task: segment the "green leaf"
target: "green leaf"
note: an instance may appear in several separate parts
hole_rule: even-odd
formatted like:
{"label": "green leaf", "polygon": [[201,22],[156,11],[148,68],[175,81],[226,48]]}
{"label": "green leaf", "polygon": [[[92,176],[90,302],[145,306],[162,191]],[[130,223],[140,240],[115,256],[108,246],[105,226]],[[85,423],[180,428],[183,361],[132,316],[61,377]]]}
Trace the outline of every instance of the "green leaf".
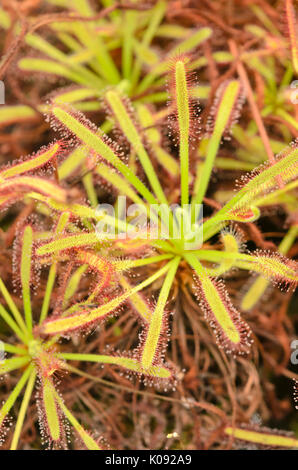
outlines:
{"label": "green leaf", "polygon": [[30,336],[32,336],[32,319],[31,300],[31,296],[30,292],[31,288],[31,270],[32,268],[31,263],[33,243],[33,232],[31,226],[27,225],[24,230],[22,241],[21,264],[20,268],[21,276],[22,292],[24,308],[25,320],[28,331]]}
{"label": "green leaf", "polygon": [[180,262],[180,257],[177,257],[168,263],[169,268],[161,289],[157,303],[156,307],[151,317],[149,327],[147,332],[142,354],[141,364],[144,370],[148,369],[153,366],[153,361],[157,360],[156,356],[158,345],[160,341],[160,336],[162,332],[162,328],[164,319],[164,309],[169,296],[170,290],[172,286],[176,272]]}
{"label": "green leaf", "polygon": [[30,364],[25,370],[23,374],[6,401],[5,402],[0,410],[0,428],[5,418],[13,406],[19,395],[21,391],[25,385],[32,372],[34,368],[34,364]]}

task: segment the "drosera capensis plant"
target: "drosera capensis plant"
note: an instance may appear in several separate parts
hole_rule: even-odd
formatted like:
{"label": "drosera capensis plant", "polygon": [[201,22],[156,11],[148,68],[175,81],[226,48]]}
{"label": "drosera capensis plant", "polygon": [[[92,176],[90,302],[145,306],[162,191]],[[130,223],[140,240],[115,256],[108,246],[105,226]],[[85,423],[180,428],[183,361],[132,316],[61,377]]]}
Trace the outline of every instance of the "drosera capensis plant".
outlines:
{"label": "drosera capensis plant", "polygon": [[[23,294],[23,315],[15,316],[17,310],[3,283],[1,291],[6,303],[1,315],[13,333],[5,343],[6,353],[13,355],[2,366],[4,374],[28,373],[11,392],[15,400],[11,409],[17,417],[12,449],[18,445],[22,425],[36,383],[40,422],[45,438],[52,447],[65,446],[70,438],[68,420],[88,448],[103,447],[101,440],[86,432],[75,417],[75,408],[67,408],[58,390],[66,372],[84,375],[85,366],[105,364],[130,376],[137,374],[144,382],[171,392],[184,373],[166,361],[169,355],[177,359],[173,345],[178,332],[173,330],[171,312],[180,317],[176,304],[177,292],[185,291],[205,317],[205,327],[197,333],[196,343],[206,341],[205,328],[211,331],[208,341],[213,356],[240,366],[252,359],[252,367],[260,341],[260,328],[255,330],[254,312],[270,285],[278,285],[287,291],[297,286],[297,263],[286,258],[297,235],[295,212],[297,180],[297,142],[281,149],[291,134],[285,127],[287,123],[295,130],[291,106],[275,129],[280,131],[279,137],[267,139],[276,156],[266,162],[268,153],[255,122],[249,122],[246,130],[236,124],[245,96],[243,82],[229,76],[218,89],[206,128],[198,121],[198,98],[202,91],[193,78],[192,70],[208,64],[207,57],[194,58],[191,48],[200,44],[200,32],[194,33],[193,43],[188,30],[168,24],[157,26],[163,14],[163,2],[157,2],[156,15],[145,32],[142,42],[132,40],[135,31],[141,31],[150,15],[135,10],[114,11],[102,22],[82,22],[75,43],[71,21],[52,23],[64,45],[78,51],[63,64],[73,73],[67,78],[84,86],[80,89],[64,90],[36,109],[45,112],[55,131],[60,130],[63,138],[29,159],[25,166],[14,164],[2,171],[0,201],[4,210],[15,203],[34,204],[37,219],[53,220],[52,228],[22,220],[20,237],[15,246],[15,260],[21,259],[20,282]],[[288,448],[297,447],[297,439],[260,426],[250,426],[229,416],[217,433],[226,445]],[[138,326],[134,340],[129,339],[129,351],[110,352],[100,349],[94,354],[83,347],[86,339],[100,338],[108,326],[121,320],[127,308]],[[271,207],[280,207],[288,213],[288,231],[277,248],[246,249],[256,221],[261,226]],[[276,91],[272,85],[276,67],[269,57],[262,68],[262,49],[259,63],[252,54],[240,51],[238,59],[265,77],[265,92],[269,107],[262,109],[262,116],[276,116],[284,107],[281,101],[275,109]],[[144,214],[153,216],[154,232],[144,223],[135,237],[134,211],[125,211],[120,196],[114,206],[116,217],[103,214],[97,207],[103,188],[108,188],[113,204],[115,195],[126,196],[130,210],[136,203]],[[234,193],[214,201],[208,197],[215,168],[252,171],[238,180]],[[97,77],[99,68],[86,31],[95,28],[103,32],[100,42],[106,44],[109,52],[119,48],[122,55],[121,67],[110,74],[113,64],[104,51],[100,61],[105,60],[104,76]],[[186,50],[173,49],[160,60],[154,49],[149,49],[150,32],[157,35],[186,40]],[[40,313],[34,306],[30,290],[35,283],[33,269],[50,266]],[[220,145],[231,131],[242,148],[240,161],[220,157]],[[255,275],[244,287],[235,304],[227,291],[230,277],[246,276],[245,271]],[[191,234],[201,232],[202,240],[190,237],[183,223],[186,216],[182,210],[172,217],[171,204],[190,204]],[[111,120],[99,128],[78,111],[98,110]],[[27,40],[44,54],[50,51],[49,44],[34,33]],[[119,23],[124,17],[128,27],[124,36],[118,38]],[[87,89],[90,70],[101,82]],[[210,409],[220,416],[223,403],[219,397],[217,406],[210,402]],[[256,6],[255,11],[270,31],[274,28]],[[168,96],[171,102],[168,108],[154,107],[153,101],[164,102]],[[204,219],[196,220],[196,208],[204,203]],[[293,75],[290,64],[283,81],[287,86]],[[91,15],[87,2],[73,2],[85,6],[80,15]],[[51,49],[52,59],[63,61],[58,49]],[[167,92],[163,87],[168,64],[170,68]],[[291,28],[296,21],[290,9],[287,18]],[[32,253],[31,265],[27,263],[21,252]],[[88,198],[88,204],[82,201],[81,181]],[[294,66],[295,42],[292,35],[291,57]],[[198,148],[198,131],[207,130]],[[15,404],[24,392],[18,417]],[[116,128],[110,140],[102,131],[109,132],[114,124]],[[165,211],[150,211],[157,204],[162,204]],[[88,48],[82,51],[79,43],[88,39]],[[225,63],[234,61],[233,55],[226,52]],[[170,129],[165,138],[165,121],[169,118]],[[169,237],[150,236],[164,230]],[[52,168],[48,182],[43,168]],[[190,316],[191,323],[199,314],[194,309]],[[94,97],[101,96],[101,101],[83,102]],[[145,65],[151,72],[142,78]],[[282,44],[281,63],[286,60]],[[32,340],[27,340],[27,331],[32,331]],[[79,369],[73,366],[71,361],[80,362]],[[27,58],[27,65],[34,62],[35,58]],[[122,237],[130,229],[134,235]],[[268,323],[263,322],[264,338]],[[55,62],[51,70],[60,70]],[[197,345],[193,355],[198,360]],[[213,339],[221,349],[213,347]],[[86,286],[81,294],[79,285]],[[110,230],[115,237],[106,236]]]}
{"label": "drosera capensis plant", "polygon": [[[148,345],[151,340],[150,332],[155,331],[154,347],[150,352],[149,364],[153,364],[153,359],[158,349],[158,341],[163,323],[163,312],[180,260],[184,258],[194,271],[199,287],[203,282],[204,303],[213,316],[212,323],[217,332],[228,345],[227,349],[236,353],[248,348],[250,333],[240,334],[243,329],[242,321],[237,329],[238,315],[231,307],[224,289],[207,273],[202,260],[220,264],[223,259],[230,259],[232,267],[240,267],[262,273],[266,276],[282,283],[296,286],[297,278],[297,268],[295,263],[264,253],[246,254],[229,250],[229,243],[225,252],[220,252],[210,249],[185,249],[185,242],[183,238],[172,242],[150,239],[146,242],[174,259],[168,261],[169,268],[157,307],[153,313],[154,327],[149,328],[145,343],[143,362],[147,364]],[[159,183],[148,155],[120,92],[116,90],[106,92],[106,99],[112,107],[119,126],[135,151],[153,190],[152,194],[131,170],[123,162],[106,139],[97,135],[90,124],[81,116],[61,105],[52,104],[51,114],[54,127],[58,123],[81,143],[110,163],[121,173],[134,189],[150,204],[158,202],[166,204],[166,197]],[[281,155],[274,165],[266,166],[242,182],[242,187],[230,202],[203,224],[203,231],[205,243],[220,230],[222,226],[232,221],[250,222],[259,217],[258,200],[276,188],[276,177],[281,176],[285,185],[296,178],[297,147],[293,145]],[[191,196],[193,204],[201,203],[206,191],[216,153],[223,135],[233,117],[234,109],[237,105],[240,85],[235,79],[221,89],[221,95],[217,100],[217,108],[214,126],[208,146],[206,159],[198,177],[202,182],[198,193]],[[188,167],[189,123],[190,113],[185,112],[189,107],[189,99],[187,86],[187,71],[185,61],[178,57],[173,71],[176,75],[175,80],[175,88],[177,95],[177,114],[181,167]],[[37,255],[43,256],[97,243],[96,234],[76,234],[45,244],[37,250]],[[111,302],[88,314],[74,314],[70,319],[52,320],[44,326],[45,332],[54,332],[56,325],[59,332],[69,323],[69,328],[74,329],[88,322],[98,319],[116,307],[117,302],[114,298]],[[181,191],[184,195],[184,203],[190,200],[188,179],[182,170],[181,175]],[[119,298],[119,305],[128,293]],[[76,207],[78,216],[81,209]]]}
{"label": "drosera capensis plant", "polygon": [[[76,259],[99,272],[106,263],[112,262],[123,269],[122,291],[103,302],[97,296],[96,287],[86,300],[44,320],[37,329],[39,335],[52,337],[65,336],[93,328],[102,320],[118,312],[124,302],[131,300],[144,325],[139,345],[133,353],[131,361],[136,363],[141,375],[153,377],[155,368],[160,371],[159,376],[170,374],[163,363],[168,331],[167,304],[181,264],[186,262],[194,277],[193,291],[196,296],[207,320],[213,328],[219,347],[235,356],[249,354],[253,335],[248,325],[230,301],[223,279],[216,279],[232,269],[237,268],[255,272],[287,288],[297,286],[297,264],[278,254],[259,251],[251,253],[244,252],[236,231],[228,228],[231,223],[249,223],[261,217],[260,202],[279,191],[277,176],[281,177],[284,187],[297,180],[297,147],[295,143],[278,156],[274,164],[264,165],[239,182],[239,187],[233,198],[212,216],[203,221],[203,246],[189,248],[186,238],[164,240],[139,237],[139,243],[150,247],[157,252],[148,257],[128,256],[127,250],[123,250],[121,259],[115,257],[132,240],[105,239],[105,235],[94,230],[73,230],[70,226],[47,242],[41,241],[36,250],[36,256],[43,262],[51,262],[55,259]],[[106,92],[106,100],[115,116],[115,120],[138,157],[151,188],[152,192],[124,162],[120,150],[83,116],[64,104],[52,103],[50,118],[55,128],[61,127],[64,139],[71,137],[72,142],[84,147],[92,162],[99,157],[98,172],[103,167],[110,176],[115,172],[120,189],[142,199],[145,208],[157,202],[167,204],[166,188],[161,187],[136,122],[121,91],[114,87]],[[197,181],[198,193],[194,193],[186,174],[181,173],[180,187],[185,200],[195,204],[203,201],[211,174],[214,160],[221,141],[232,121],[239,102],[240,82],[233,80],[221,88],[213,115],[214,122],[205,160],[194,177]],[[188,166],[190,113],[184,112],[190,107],[187,83],[187,67],[184,59],[178,57],[170,73],[175,73],[175,92],[178,98],[176,108],[180,163]],[[57,214],[69,213],[73,219],[99,221],[101,217],[94,208],[79,204],[62,203],[44,195],[30,193],[32,197],[47,205]],[[133,287],[125,279],[125,270],[137,268],[148,264],[155,270],[153,275]],[[164,276],[162,285],[156,304],[151,306],[143,297],[134,297],[160,276]],[[131,221],[106,217],[106,224],[123,228]],[[213,249],[212,240],[221,230],[223,250]],[[88,361],[101,360],[101,356],[81,355]],[[115,363],[124,363],[125,359],[121,354]],[[68,359],[79,359],[79,355],[69,354]],[[166,220],[159,215],[159,224],[165,224]],[[169,225],[176,221],[169,219]],[[125,367],[129,369],[127,360]]]}

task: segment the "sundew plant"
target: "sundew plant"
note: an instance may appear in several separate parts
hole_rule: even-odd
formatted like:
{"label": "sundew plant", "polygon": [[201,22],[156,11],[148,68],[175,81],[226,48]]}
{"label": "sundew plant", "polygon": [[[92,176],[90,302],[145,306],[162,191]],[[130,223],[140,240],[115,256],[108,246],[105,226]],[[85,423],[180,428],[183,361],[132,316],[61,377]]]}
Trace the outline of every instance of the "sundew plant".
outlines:
{"label": "sundew plant", "polygon": [[[6,355],[0,366],[0,373],[5,379],[13,371],[13,385],[0,410],[1,442],[11,435],[10,448],[17,449],[30,404],[35,401],[42,443],[50,448],[82,447],[99,450],[110,445],[103,438],[105,431],[81,425],[73,410],[64,403],[62,382],[74,376],[93,378],[85,370],[85,365],[95,363],[94,381],[101,366],[108,365],[146,393],[156,389],[165,396],[178,390],[185,371],[168,356],[174,349],[172,341],[172,320],[177,314],[174,304],[183,290],[198,308],[205,323],[201,334],[213,345],[212,354],[223,358],[222,363],[252,361],[260,342],[250,320],[250,313],[272,285],[280,287],[284,293],[294,291],[298,280],[298,263],[287,256],[298,234],[297,215],[298,148],[296,139],[275,154],[270,150],[267,160],[239,177],[232,190],[213,201],[208,195],[215,169],[228,163],[218,157],[221,143],[234,137],[241,142],[241,127],[237,124],[243,104],[254,99],[233,40],[230,53],[239,77],[229,76],[214,90],[208,118],[200,119],[200,88],[195,72],[194,52],[189,50],[207,40],[212,31],[205,26],[175,48],[159,63],[149,47],[166,10],[165,2],[157,2],[145,19],[147,28],[142,40],[133,40],[139,10],[128,9],[125,14],[121,75],[104,46],[93,50],[87,24],[76,19],[76,33],[86,48],[83,52],[73,34],[74,23],[60,23],[59,39],[76,51],[75,62],[34,33],[26,36],[27,43],[49,55],[51,59],[24,58],[18,64],[21,69],[60,73],[83,87],[50,94],[37,108],[24,107],[22,113],[42,113],[58,139],[31,155],[3,167],[0,172],[0,208],[7,213],[15,204],[24,205],[22,215],[15,223],[15,238],[13,250],[14,294],[0,278],[1,303],[0,314],[8,332],[3,342]],[[298,448],[298,440],[290,434],[247,422],[240,417],[225,416],[220,406],[212,400],[201,408],[212,411],[222,420],[216,431],[225,442],[242,441],[256,446]],[[271,207],[286,206],[289,214],[288,230],[278,247],[248,248],[262,234],[255,224],[270,213]],[[128,311],[130,316],[125,325],[129,341],[120,342],[120,347],[100,341],[102,333]],[[104,117],[104,125],[99,127],[83,114],[84,106],[79,105],[97,89],[99,98],[93,102]],[[289,30],[291,58],[294,70],[297,65],[295,18],[291,2],[285,2]],[[252,279],[234,303],[228,292],[229,278],[249,272]],[[38,278],[47,275],[39,308],[33,305]],[[266,149],[271,145],[257,109],[252,109]],[[105,23],[107,34],[119,24],[117,12],[111,7],[111,23]],[[158,81],[160,94],[148,93],[146,101],[135,99]],[[91,15],[86,2],[75,1],[80,16]],[[98,337],[97,353],[91,352],[87,343]],[[142,56],[152,69],[147,75],[142,74]],[[18,306],[13,297],[21,291],[22,305]],[[267,106],[267,114],[277,112],[272,103]],[[270,81],[264,87],[270,102]],[[109,198],[104,200],[99,188],[108,192]],[[153,105],[154,100],[162,103],[157,110]],[[286,110],[286,122],[294,119]]]}

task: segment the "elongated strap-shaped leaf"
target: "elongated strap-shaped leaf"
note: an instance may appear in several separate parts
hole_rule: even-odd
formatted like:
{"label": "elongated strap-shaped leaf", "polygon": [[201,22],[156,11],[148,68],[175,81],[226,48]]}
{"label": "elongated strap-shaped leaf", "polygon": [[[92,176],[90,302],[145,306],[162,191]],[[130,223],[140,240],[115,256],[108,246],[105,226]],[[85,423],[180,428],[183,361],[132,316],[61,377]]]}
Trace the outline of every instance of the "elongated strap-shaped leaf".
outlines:
{"label": "elongated strap-shaped leaf", "polygon": [[21,59],[18,63],[18,67],[22,70],[28,72],[36,72],[52,74],[66,78],[73,82],[77,83],[81,85],[89,86],[93,85],[95,89],[101,89],[102,85],[101,79],[84,67],[80,67],[75,64],[70,65],[67,61],[63,64],[53,60],[26,57]]}
{"label": "elongated strap-shaped leaf", "polygon": [[161,289],[156,307],[150,319],[150,322],[142,352],[141,364],[145,370],[151,367],[155,361],[160,361],[158,354],[158,347],[160,344],[160,337],[163,332],[163,324],[166,320],[164,311],[166,303],[168,299],[171,287],[180,261],[180,257],[176,257],[175,259],[169,262],[169,269]]}
{"label": "elongated strap-shaped leaf", "polygon": [[74,216],[81,219],[86,219],[90,218],[99,221],[104,218],[106,223],[114,227],[118,227],[124,231],[128,229],[129,225],[122,221],[112,216],[104,215],[100,213],[98,214],[96,210],[90,206],[86,206],[79,204],[68,204],[59,202],[50,197],[44,196],[35,192],[29,192],[27,196],[39,201],[43,202],[49,206],[49,207],[58,212],[69,212]]}
{"label": "elongated strap-shaped leaf", "polygon": [[137,109],[139,119],[146,137],[152,149],[157,160],[162,166],[171,176],[175,177],[179,175],[179,165],[176,159],[163,149],[161,145],[162,136],[158,129],[154,127],[155,121],[152,114],[147,106],[143,104],[138,104]]}
{"label": "elongated strap-shaped leaf", "polygon": [[[0,277],[0,291],[2,294],[7,304],[7,305],[12,313],[16,322],[22,331],[26,334],[26,326],[23,318],[11,296],[4,283]],[[3,312],[3,307],[2,310]]]}
{"label": "elongated strap-shaped leaf", "polygon": [[45,426],[45,430],[50,440],[57,443],[63,438],[63,434],[61,418],[61,414],[57,400],[55,391],[54,386],[50,378],[41,377],[41,395],[43,411],[45,423],[41,423],[41,426]]}
{"label": "elongated strap-shaped leaf", "polygon": [[50,320],[44,323],[41,327],[42,333],[52,335],[67,333],[81,328],[87,327],[103,318],[115,310],[132,295],[141,290],[149,285],[161,276],[166,273],[169,268],[169,264],[165,266],[154,273],[154,274],[144,281],[131,289],[116,297],[104,305],[92,310],[84,310],[79,313],[76,313],[68,317]]}
{"label": "elongated strap-shaped leaf", "polygon": [[54,197],[54,200],[57,200],[61,202],[66,202],[66,192],[62,188],[46,179],[35,176],[19,176],[12,178],[8,179],[1,182],[0,191],[0,195],[7,193],[16,192],[25,192],[34,191],[45,195],[49,197]]}
{"label": "elongated strap-shaped leaf", "polygon": [[13,165],[6,169],[0,171],[0,180],[9,178],[17,176],[27,172],[35,170],[49,163],[52,159],[56,157],[58,153],[62,148],[62,142],[57,142],[52,144],[45,149],[40,150],[38,153],[32,156],[28,159],[20,163]]}
{"label": "elongated strap-shaped leaf", "polygon": [[78,234],[65,236],[61,238],[48,243],[40,247],[36,250],[37,256],[43,256],[51,254],[59,253],[61,251],[73,248],[79,248],[85,246],[89,246],[97,244],[100,241],[96,233],[80,233]]}
{"label": "elongated strap-shaped leaf", "polygon": [[150,264],[157,263],[164,260],[168,260],[176,256],[172,253],[167,253],[165,254],[159,255],[146,258],[132,259],[123,259],[117,260],[113,262],[116,266],[117,271],[120,272],[137,267],[144,266]]}
{"label": "elongated strap-shaped leaf", "polygon": [[216,338],[220,347],[224,348],[228,353],[237,354],[248,354],[251,343],[251,332],[249,327],[241,318],[239,313],[233,306],[222,282],[213,280],[207,276],[204,269],[195,256],[191,254],[186,254],[185,258],[194,269],[198,277],[197,282],[198,289],[197,294],[202,309],[207,320],[215,331]]}
{"label": "elongated strap-shaped leaf", "polygon": [[189,181],[189,147],[191,112],[190,90],[186,66],[186,60],[178,58],[173,67],[173,89],[172,93],[174,97],[174,103],[177,114],[179,134],[179,152],[180,164],[181,186],[181,205],[190,203],[188,199]]}
{"label": "elongated strap-shaped leaf", "polygon": [[[254,307],[257,303],[263,296],[266,290],[270,283],[270,280],[262,275],[260,275],[253,282],[247,291],[243,296],[241,303],[241,309],[245,311],[249,310]],[[295,240],[298,234],[298,226],[293,225],[289,230],[282,241],[279,246],[279,253],[285,255],[291,247]]]}
{"label": "elongated strap-shaped leaf", "polygon": [[141,137],[132,119],[130,114],[127,110],[127,105],[124,100],[116,89],[107,91],[105,97],[108,104],[110,106],[120,128],[136,152],[147,177],[156,196],[159,201],[166,204],[167,200],[161,186],[147,152],[144,147]]}
{"label": "elongated strap-shaped leaf", "polygon": [[276,177],[280,176],[284,184],[285,184],[298,177],[298,146],[294,146],[288,148],[278,156],[275,163],[270,165],[266,165],[252,172],[252,176],[249,178],[243,178],[244,182],[248,180],[244,186],[234,198],[228,206],[232,206],[236,202],[236,207],[239,208],[249,204],[253,204],[253,201],[265,193],[276,188]]}
{"label": "elongated strap-shaped leaf", "polygon": [[111,364],[116,365],[134,372],[147,375],[151,377],[155,377],[163,379],[170,379],[173,373],[166,367],[160,365],[152,366],[148,369],[144,369],[139,361],[135,358],[128,357],[122,356],[113,356],[90,354],[82,354],[62,353],[57,356],[67,360],[84,361],[96,362],[106,364]]}
{"label": "elongated strap-shaped leaf", "polygon": [[11,329],[19,338],[22,342],[26,344],[27,342],[27,331],[21,329],[11,316],[6,310],[3,306],[4,305],[0,304],[0,316],[7,324]]}
{"label": "elongated strap-shaped leaf", "polygon": [[59,405],[64,414],[71,424],[75,429],[86,446],[88,450],[102,450],[102,448],[80,424],[68,409],[63,402],[62,398],[57,394],[56,393],[56,398]]}
{"label": "elongated strap-shaped leaf", "polygon": [[73,134],[85,145],[112,164],[116,168],[120,171],[123,175],[148,202],[155,204],[156,202],[155,198],[141,181],[136,176],[130,169],[130,168],[123,163],[109,144],[107,138],[100,137],[96,132],[97,131],[88,120],[81,115],[74,116],[71,112],[58,105],[53,104],[51,111],[53,117]]}
{"label": "elongated strap-shaped leaf", "polygon": [[193,204],[200,204],[202,201],[205,194],[213,167],[215,158],[223,135],[235,117],[235,107],[239,113],[238,105],[241,89],[240,82],[236,80],[233,80],[229,82],[225,82],[219,90],[214,107],[214,120],[215,118],[214,128],[208,145],[206,158],[203,167],[202,173],[200,175],[198,191],[193,197]]}
{"label": "elongated strap-shaped leaf", "polygon": [[231,436],[237,439],[244,441],[271,447],[298,448],[298,440],[293,437],[282,435],[282,433],[276,430],[272,430],[268,428],[261,428],[258,430],[256,429],[234,428],[230,426],[227,426],[224,431],[226,435]]}
{"label": "elongated strap-shaped leaf", "polygon": [[28,72],[36,72],[53,74],[58,76],[62,76],[70,80],[83,85],[86,85],[86,79],[79,74],[77,74],[70,70],[65,66],[57,62],[46,59],[34,58],[22,58],[18,63],[18,67],[22,70]]}
{"label": "elongated strap-shaped leaf", "polygon": [[158,27],[158,28],[156,32],[156,36],[161,37],[163,37],[173,39],[185,39],[189,35],[189,31],[188,28],[179,25],[173,24],[163,24]]}
{"label": "elongated strap-shaped leaf", "polygon": [[123,35],[122,58],[122,69],[123,77],[129,81],[132,70],[133,48],[134,39],[135,31],[137,27],[138,21],[138,13],[135,11],[125,11],[123,17]]}
{"label": "elongated strap-shaped leaf", "polygon": [[23,374],[12,391],[8,398],[5,402],[0,410],[0,429],[5,419],[11,408],[12,408],[20,393],[27,381],[34,367],[31,363],[25,370]]}
{"label": "elongated strap-shaped leaf", "polygon": [[83,275],[89,267],[86,265],[82,265],[73,273],[68,282],[65,290],[63,302],[63,307],[64,309],[69,300],[76,291],[80,281]]}
{"label": "elongated strap-shaped leaf", "polygon": [[32,370],[27,384],[22,402],[20,409],[18,413],[17,421],[13,435],[10,450],[16,450],[24,421],[32,393],[34,386],[36,378],[36,371]]}
{"label": "elongated strap-shaped leaf", "polygon": [[86,191],[88,198],[89,201],[92,207],[96,208],[98,205],[98,200],[96,191],[93,182],[93,176],[91,172],[86,171],[84,175],[82,177],[82,181]]}
{"label": "elongated strap-shaped leaf", "polygon": [[26,43],[30,46],[49,56],[52,59],[64,62],[67,58],[65,54],[40,36],[36,34],[27,34],[26,37]]}
{"label": "elongated strap-shaped leaf", "polygon": [[25,320],[28,331],[31,337],[32,329],[32,319],[31,298],[30,289],[31,291],[32,276],[31,269],[32,271],[31,261],[32,255],[33,237],[33,233],[31,225],[27,225],[24,230],[22,241],[21,264],[21,279],[23,300],[24,308]]}
{"label": "elongated strap-shaped leaf", "polygon": [[[49,273],[45,292],[41,312],[39,321],[40,325],[45,319],[47,315],[50,303],[50,300],[55,281],[57,268],[57,260],[54,260],[51,265]],[[55,234],[59,236],[63,231],[69,220],[70,214],[69,212],[63,212],[60,216],[57,225],[55,229]]]}
{"label": "elongated strap-shaped leaf", "polygon": [[266,164],[255,170],[248,176],[243,177],[243,186],[238,192],[223,208],[218,211],[216,215],[207,221],[204,225],[204,240],[207,240],[212,234],[215,223],[224,220],[238,220],[242,213],[242,221],[249,221],[249,218],[257,208],[258,200],[262,201],[262,197],[267,193],[274,191],[277,187],[276,177],[280,177],[284,185],[297,178],[298,174],[298,147],[294,145],[284,150],[276,159],[275,164]]}
{"label": "elongated strap-shaped leaf", "polygon": [[74,103],[83,101],[89,98],[95,98],[96,96],[96,92],[94,89],[85,87],[77,87],[75,88],[71,86],[68,90],[63,89],[59,93],[59,89],[58,92],[54,96],[52,99],[56,102],[69,103]]}
{"label": "elongated strap-shaped leaf", "polygon": [[262,274],[265,278],[269,279],[278,284],[282,283],[294,289],[298,283],[298,263],[287,258],[278,253],[264,252],[260,250],[255,253],[255,256],[246,255],[243,261],[240,260],[234,263],[236,266],[251,270]]}
{"label": "elongated strap-shaped leaf", "polygon": [[13,345],[3,342],[2,343],[2,347],[3,347],[5,352],[7,352],[18,355],[27,355],[27,350],[23,347],[21,347]]}
{"label": "elongated strap-shaped leaf", "polygon": [[[119,72],[107,48],[105,43],[99,35],[95,35],[85,23],[78,22],[73,23],[75,36],[77,37],[82,44],[94,53],[95,59],[96,60],[90,61],[90,65],[94,70],[97,74],[104,78],[107,82],[112,84],[116,84],[120,81],[120,77]],[[83,13],[84,16],[92,16],[93,14],[89,14]]]}
{"label": "elongated strap-shaped leaf", "polygon": [[66,63],[68,62],[68,58],[66,54],[65,54],[59,49],[54,46],[43,38],[37,34],[30,34],[30,33],[26,35],[26,43],[30,46],[42,52],[52,59],[56,60],[62,63]]}
{"label": "elongated strap-shaped leaf", "polygon": [[297,23],[295,13],[295,11],[292,0],[285,0],[286,17],[288,28],[290,42],[292,57],[292,62],[294,70],[295,70],[296,74],[298,74],[298,40]]}
{"label": "elongated strap-shaped leaf", "polygon": [[279,253],[259,250],[252,254],[247,254],[236,252],[222,252],[215,250],[199,250],[196,255],[201,259],[216,262],[220,262],[225,260],[232,264],[233,266],[263,274],[267,278],[276,283],[284,283],[284,284],[294,288],[297,284],[298,280],[297,262],[289,259]]}
{"label": "elongated strap-shaped leaf", "polygon": [[30,106],[24,105],[13,105],[9,106],[1,106],[0,111],[0,126],[5,126],[15,122],[26,121],[30,120],[37,116],[37,114]]}
{"label": "elongated strap-shaped leaf", "polygon": [[[151,309],[152,310],[148,304],[148,303],[140,293],[136,293],[130,296],[129,301],[132,306],[140,316],[145,322],[149,323],[152,313]],[[119,281],[122,287],[126,290],[132,289],[131,288],[131,286],[127,280],[124,276],[120,276]]]}
{"label": "elongated strap-shaped leaf", "polygon": [[30,358],[27,354],[26,356],[16,357],[10,358],[0,363],[0,375],[3,375],[13,370],[21,368],[25,365],[30,361]]}

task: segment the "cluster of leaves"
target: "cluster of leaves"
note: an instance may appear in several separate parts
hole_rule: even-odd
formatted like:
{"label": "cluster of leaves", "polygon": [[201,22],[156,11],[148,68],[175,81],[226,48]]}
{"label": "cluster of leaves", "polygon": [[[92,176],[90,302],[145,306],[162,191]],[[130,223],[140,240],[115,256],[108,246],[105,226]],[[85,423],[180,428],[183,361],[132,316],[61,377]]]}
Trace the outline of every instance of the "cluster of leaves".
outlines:
{"label": "cluster of leaves", "polygon": [[[235,124],[246,94],[249,101],[250,92],[242,61],[253,67],[259,67],[258,58],[240,57],[238,72],[241,80],[230,78],[223,81],[216,94],[203,138],[198,145],[199,112],[198,99],[210,90],[197,86],[192,71],[205,65],[206,57],[197,59],[196,48],[213,34],[211,28],[205,27],[193,32],[160,24],[166,11],[166,3],[162,1],[144,12],[132,7],[126,11],[108,9],[111,19],[108,23],[101,12],[98,17],[86,1],[76,0],[72,5],[79,17],[46,18],[57,37],[72,53],[68,55],[32,31],[25,35],[26,43],[49,58],[22,58],[18,63],[19,69],[60,75],[82,86],[57,93],[35,109],[28,106],[11,110],[12,121],[18,116],[25,120],[37,112],[43,112],[55,132],[59,131],[62,138],[35,154],[2,169],[0,173],[0,207],[5,211],[17,202],[27,205],[34,202],[35,217],[20,224],[14,250],[16,275],[20,282],[23,302],[23,317],[2,280],[0,286],[7,308],[1,305],[0,315],[15,335],[16,343],[4,342],[4,348],[11,356],[0,365],[1,375],[20,368],[23,374],[0,410],[0,423],[4,434],[9,425],[8,414],[25,386],[25,390],[10,448],[17,448],[25,416],[35,384],[40,425],[44,441],[55,447],[66,447],[71,432],[65,423],[67,419],[88,449],[103,448],[101,440],[85,431],[65,404],[58,390],[58,377],[67,372],[83,374],[68,361],[92,362],[114,365],[129,374],[137,374],[146,384],[174,391],[180,374],[177,365],[165,360],[168,345],[171,301],[181,285],[181,272],[189,272],[188,291],[197,301],[219,347],[232,357],[250,356],[254,333],[231,301],[222,278],[237,269],[258,274],[240,302],[242,312],[251,310],[264,294],[271,282],[289,290],[295,288],[298,280],[298,264],[285,256],[293,244],[298,231],[295,209],[298,167],[298,147],[295,141],[274,156],[268,150],[272,142],[260,131],[262,142],[255,137],[255,128],[251,128],[246,153],[254,146],[259,150],[263,143],[269,160],[239,179],[235,194],[228,201],[218,198],[215,212],[204,219],[202,227],[196,225],[195,210],[197,205],[211,202],[206,196],[214,167],[229,168],[229,158],[218,158],[220,144],[233,128],[237,140],[241,141],[243,130]],[[142,330],[131,342],[130,351],[98,354],[63,352],[64,341],[69,344],[74,334],[77,341],[95,331],[99,324],[122,314],[126,304]],[[244,235],[239,227],[249,225],[261,218],[264,210],[272,205],[285,204],[289,213],[290,226],[277,251],[257,250],[250,252],[245,248]],[[154,213],[155,230],[167,229],[170,238],[150,238],[148,225],[140,225],[137,237],[123,238],[122,233],[133,229],[133,210],[123,216],[123,206],[115,205],[116,218],[98,212],[98,184],[108,184],[111,193],[125,196],[132,206],[137,203],[148,215],[152,206],[162,204],[165,211]],[[228,420],[221,427],[222,435],[266,446],[297,447],[297,439],[266,429],[235,426]],[[171,217],[170,205],[178,203],[191,205],[191,230],[203,230],[203,246],[183,232],[183,218]],[[32,306],[32,289],[39,271],[50,266],[39,318]],[[149,46],[157,35],[177,35],[178,30],[182,39],[161,59]],[[79,170],[83,170],[82,181],[89,201],[80,200],[68,181]],[[82,112],[99,110],[107,120],[99,129]],[[286,111],[280,116],[279,108],[268,105],[263,115],[276,113],[292,126],[294,119]],[[234,61],[232,42],[231,53],[214,53],[213,61],[226,63]],[[291,34],[293,65],[288,65],[287,81],[296,65],[295,35]],[[113,60],[111,53],[122,44],[121,73]],[[290,30],[294,21],[290,3],[286,1]],[[9,17],[3,10],[0,18],[4,27],[9,28]],[[163,103],[169,97],[169,107],[153,108],[153,102]],[[144,291],[159,291],[155,301],[150,300]],[[168,186],[160,179],[158,169],[167,174]],[[59,295],[52,296],[59,272]],[[268,98],[273,79],[266,74]],[[52,219],[52,227],[48,231],[43,218]],[[103,218],[108,230],[97,230]],[[113,140],[105,134],[114,126]],[[82,295],[81,290],[85,278],[89,280]],[[135,282],[137,274],[145,279]],[[111,228],[116,237],[108,237]],[[140,23],[142,34],[136,35]],[[168,88],[163,89],[167,75]],[[171,130],[165,134],[166,123]],[[58,2],[66,8],[68,2]]]}

